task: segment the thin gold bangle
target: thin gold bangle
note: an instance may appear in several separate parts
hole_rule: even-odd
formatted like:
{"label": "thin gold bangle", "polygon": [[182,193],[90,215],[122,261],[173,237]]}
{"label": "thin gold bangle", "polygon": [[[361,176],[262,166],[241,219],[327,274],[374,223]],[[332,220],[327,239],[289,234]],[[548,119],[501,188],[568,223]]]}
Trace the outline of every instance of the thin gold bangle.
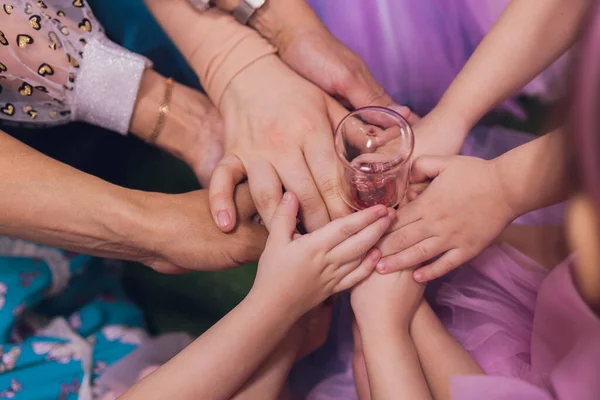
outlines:
{"label": "thin gold bangle", "polygon": [[169,114],[174,82],[173,78],[168,78],[166,81],[165,91],[163,101],[159,108],[158,118],[150,135],[147,139],[147,143],[154,145],[158,137],[162,131],[164,127],[168,114]]}

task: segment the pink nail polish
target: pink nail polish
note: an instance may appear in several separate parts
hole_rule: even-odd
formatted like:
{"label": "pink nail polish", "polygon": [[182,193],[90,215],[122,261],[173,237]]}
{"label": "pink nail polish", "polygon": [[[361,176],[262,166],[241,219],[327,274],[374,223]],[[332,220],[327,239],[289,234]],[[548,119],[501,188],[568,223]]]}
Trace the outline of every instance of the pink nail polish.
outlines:
{"label": "pink nail polish", "polygon": [[380,272],[384,272],[386,268],[386,264],[382,261],[379,261],[376,265],[376,269]]}
{"label": "pink nail polish", "polygon": [[228,212],[224,210],[221,210],[217,215],[217,220],[219,227],[224,228],[230,225],[231,221],[231,218]]}

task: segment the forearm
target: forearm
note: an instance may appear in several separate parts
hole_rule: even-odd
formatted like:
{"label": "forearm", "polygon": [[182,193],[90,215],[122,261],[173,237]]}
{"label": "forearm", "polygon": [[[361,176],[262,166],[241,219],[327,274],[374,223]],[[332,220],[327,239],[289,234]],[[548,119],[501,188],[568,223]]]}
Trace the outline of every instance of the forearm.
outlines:
{"label": "forearm", "polygon": [[590,4],[590,0],[575,0],[566,2],[562,0],[512,0],[498,20],[482,41],[466,64],[450,86],[436,107],[436,111],[443,115],[444,120],[460,119],[465,123],[464,135],[492,108],[508,98],[530,81],[564,53],[575,41]]}
{"label": "forearm", "polygon": [[419,400],[432,398],[424,377],[416,350],[407,328],[387,322],[372,324],[362,324],[358,321],[360,333],[369,382],[371,396],[372,400],[381,400],[403,398]]}
{"label": "forearm", "polygon": [[512,150],[493,160],[497,178],[504,191],[506,200],[513,211],[515,217],[540,208],[546,207],[567,199],[570,191],[568,176],[568,157],[565,153],[566,141],[562,129],[558,129]]}
{"label": "forearm", "polygon": [[76,170],[41,154],[0,131],[0,180],[2,188],[0,192],[0,234],[20,238],[77,252],[122,259],[136,259],[143,255],[145,245],[140,241],[152,230],[145,218],[145,205],[151,195],[122,188]]}
{"label": "forearm", "polygon": [[451,336],[425,301],[423,301],[414,316],[410,329],[410,333],[431,392],[435,400],[451,399],[451,391],[450,383],[452,376],[482,374],[484,373],[479,366],[462,346]]}
{"label": "forearm", "polygon": [[162,367],[129,390],[123,399],[141,399],[164,398],[167,393],[170,397],[180,399],[230,399],[253,374],[281,342],[296,321],[297,315],[274,301],[268,296],[256,295],[251,292],[245,300],[193,343]]}
{"label": "forearm", "polygon": [[150,10],[163,28],[188,62],[196,72],[204,88],[214,104],[218,106],[222,94],[232,79],[247,66],[266,55],[275,53],[277,50],[250,28],[237,23],[231,16],[215,9],[211,9],[205,12],[198,12],[187,0],[145,0]]}
{"label": "forearm", "polygon": [[232,399],[235,400],[261,400],[278,399],[282,392],[290,370],[296,358],[303,338],[306,333],[306,325],[299,321],[292,329],[286,337],[252,377],[244,385],[236,394]]}

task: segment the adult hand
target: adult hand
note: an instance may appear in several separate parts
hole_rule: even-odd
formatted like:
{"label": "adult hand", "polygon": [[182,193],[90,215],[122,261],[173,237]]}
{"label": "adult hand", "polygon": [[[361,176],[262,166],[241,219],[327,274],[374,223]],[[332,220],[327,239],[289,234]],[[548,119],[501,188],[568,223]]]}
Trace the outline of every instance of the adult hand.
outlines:
{"label": "adult hand", "polygon": [[266,56],[253,63],[237,75],[231,82],[222,97],[220,108],[225,122],[226,138],[226,153],[214,172],[210,186],[210,204],[215,222],[223,231],[230,231],[235,225],[235,206],[232,200],[233,188],[239,182],[247,176],[253,199],[262,218],[268,228],[274,211],[282,198],[282,186],[297,195],[300,203],[300,217],[306,229],[310,232],[326,224],[331,219],[347,214],[349,210],[338,194],[338,179],[332,135],[332,129],[347,111],[323,92],[291,71],[275,56]]}
{"label": "adult hand", "polygon": [[[442,276],[477,255],[494,240],[517,215],[506,198],[502,180],[498,177],[494,162],[470,157],[447,157],[423,156],[414,162],[411,177],[411,183],[418,183],[433,179],[428,188],[414,200],[398,210],[396,214],[396,219],[389,232],[378,244],[383,256],[377,267],[378,272],[387,273],[416,266],[422,263],[429,264],[415,271],[414,277],[417,281],[424,282]],[[436,257],[443,253],[441,257],[432,261]]]}
{"label": "adult hand", "polygon": [[[337,40],[316,17],[313,23],[300,25],[282,35],[282,39],[278,45],[280,56],[288,65],[301,75],[347,105],[356,108],[371,105],[387,107],[395,103],[372,75],[361,58]],[[400,108],[403,113],[408,109]]]}
{"label": "adult hand", "polygon": [[148,255],[143,255],[139,261],[160,272],[169,273],[185,272],[187,270],[222,270],[258,260],[264,248],[267,237],[267,230],[262,226],[251,221],[256,211],[247,185],[240,185],[235,192],[235,203],[238,213],[237,218],[238,224],[230,234],[222,233],[213,223],[208,202],[208,190],[202,190],[180,195],[154,195],[148,202],[147,216],[151,225],[150,231],[155,231],[155,235],[149,237],[143,247],[151,250]]}

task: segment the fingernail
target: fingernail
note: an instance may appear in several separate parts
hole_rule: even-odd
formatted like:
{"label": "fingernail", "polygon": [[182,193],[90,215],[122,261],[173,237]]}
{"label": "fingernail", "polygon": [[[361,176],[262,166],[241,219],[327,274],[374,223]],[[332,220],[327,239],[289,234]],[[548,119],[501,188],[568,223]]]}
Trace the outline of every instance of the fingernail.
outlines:
{"label": "fingernail", "polygon": [[372,250],[370,255],[371,259],[376,260],[378,260],[379,259],[381,255],[379,251],[375,249],[376,250]]}
{"label": "fingernail", "polygon": [[231,218],[228,212],[224,210],[221,210],[217,215],[217,220],[219,227],[224,228],[230,225],[231,221]]}
{"label": "fingernail", "polygon": [[385,262],[381,261],[380,261],[376,264],[376,268],[378,272],[385,272],[386,266]]}
{"label": "fingernail", "polygon": [[424,278],[422,273],[418,272],[415,272],[413,275],[415,281],[422,283]]}
{"label": "fingernail", "polygon": [[292,194],[290,192],[286,192],[283,196],[282,201],[282,203],[287,203],[291,202],[292,198]]}
{"label": "fingernail", "polygon": [[388,213],[387,208],[380,208],[377,213],[378,216],[382,217],[387,215]]}

